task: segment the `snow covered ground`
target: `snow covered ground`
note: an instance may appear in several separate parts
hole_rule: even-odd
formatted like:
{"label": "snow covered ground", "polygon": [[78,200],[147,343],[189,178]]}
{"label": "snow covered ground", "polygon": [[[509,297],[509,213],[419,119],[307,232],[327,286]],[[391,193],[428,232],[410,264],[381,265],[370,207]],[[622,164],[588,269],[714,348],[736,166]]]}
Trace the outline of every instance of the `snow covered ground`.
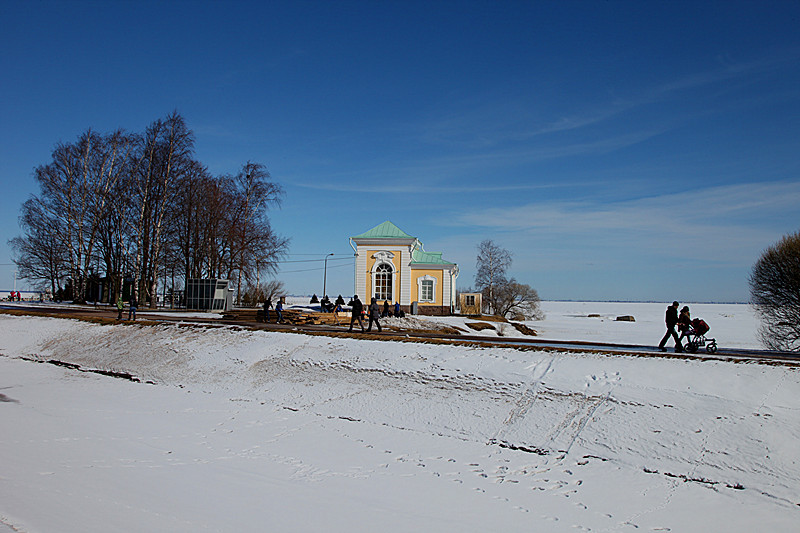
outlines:
{"label": "snow covered ground", "polygon": [[[570,302],[555,302],[545,301],[541,306],[546,315],[544,320],[526,322],[526,325],[537,331],[539,337],[550,340],[606,342],[656,346],[665,333],[664,316],[667,304],[659,303]],[[692,316],[703,318],[711,327],[708,337],[716,338],[720,347],[765,349],[758,339],[758,321],[751,306],[744,304],[682,304],[689,306]],[[493,334],[501,327],[505,336],[521,336],[514,328],[495,324],[496,330],[482,330],[481,334]],[[471,321],[460,317],[443,317],[434,320],[458,326]],[[635,321],[631,322],[615,320],[621,316],[632,316]]]}
{"label": "snow covered ground", "polygon": [[[213,531],[771,531],[796,531],[800,520],[800,373],[795,366],[401,343],[189,325],[95,324],[63,319],[0,315],[0,504],[0,532]],[[656,344],[663,333],[663,304],[545,302],[546,321],[529,323],[543,338]],[[721,347],[757,347],[755,319],[746,305],[689,306],[708,321]],[[144,384],[84,371],[89,369],[128,372]],[[81,369],[35,363],[54,359],[79,365]],[[618,315],[633,315],[637,322],[616,322]]]}

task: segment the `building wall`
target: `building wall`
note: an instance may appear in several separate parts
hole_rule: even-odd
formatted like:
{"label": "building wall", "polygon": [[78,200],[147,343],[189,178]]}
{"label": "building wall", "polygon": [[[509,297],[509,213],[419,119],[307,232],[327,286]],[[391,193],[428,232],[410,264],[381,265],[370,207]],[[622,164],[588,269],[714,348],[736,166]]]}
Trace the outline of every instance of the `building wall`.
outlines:
{"label": "building wall", "polygon": [[360,298],[366,297],[366,255],[358,248],[355,264],[354,294],[358,294]]}
{"label": "building wall", "polygon": [[368,302],[374,294],[373,279],[373,272],[376,267],[376,263],[382,263],[386,261],[376,259],[375,255],[381,252],[389,252],[395,256],[387,261],[391,263],[394,270],[392,278],[392,301],[401,301],[401,304],[408,301],[403,296],[404,282],[404,278],[407,277],[407,272],[404,276],[404,263],[408,263],[410,259],[410,254],[401,248],[389,246],[377,246],[373,245],[368,247],[358,247],[358,255],[357,267],[359,270],[357,276],[362,278],[361,283],[357,283],[357,291],[363,287],[363,298]]}
{"label": "building wall", "polygon": [[[481,315],[482,297],[481,293],[461,293],[460,296],[460,309],[462,315]],[[467,305],[467,296],[472,296],[474,299],[474,305]]]}
{"label": "building wall", "polygon": [[[419,306],[440,306],[447,305],[443,298],[444,276],[443,270],[427,269],[412,269],[411,297],[411,301],[415,301],[419,302]],[[421,301],[421,296],[419,290],[419,279],[428,276],[435,278],[434,287],[434,302],[425,302]]]}
{"label": "building wall", "polygon": [[[354,286],[354,292],[367,304],[374,294],[373,271],[378,260],[374,256],[380,252],[390,252],[394,257],[389,259],[394,269],[392,283],[392,302],[399,301],[403,310],[407,313],[411,311],[411,302],[418,302],[418,313],[429,315],[448,315],[452,313],[454,284],[452,270],[445,268],[411,268],[411,245],[389,245],[383,246],[373,243],[365,245],[357,245],[356,268]],[[421,302],[419,298],[419,288],[417,279],[426,275],[435,278],[434,302]]]}

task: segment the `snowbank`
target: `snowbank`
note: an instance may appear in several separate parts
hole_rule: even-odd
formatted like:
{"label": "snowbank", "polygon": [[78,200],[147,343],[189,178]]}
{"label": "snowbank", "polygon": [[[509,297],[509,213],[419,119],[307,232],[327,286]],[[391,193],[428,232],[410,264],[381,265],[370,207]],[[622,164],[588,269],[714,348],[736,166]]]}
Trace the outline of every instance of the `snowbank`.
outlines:
{"label": "snowbank", "polygon": [[[223,327],[115,325],[105,326],[70,320],[0,315],[0,407],[7,430],[0,439],[0,522],[21,531],[319,531],[490,531],[658,530],[665,531],[795,531],[800,509],[796,488],[799,483],[800,375],[795,367],[767,365],[429,345],[321,337]],[[153,384],[138,383],[20,359],[58,360],[93,369],[127,372]],[[579,317],[560,316],[548,308],[550,323]]]}

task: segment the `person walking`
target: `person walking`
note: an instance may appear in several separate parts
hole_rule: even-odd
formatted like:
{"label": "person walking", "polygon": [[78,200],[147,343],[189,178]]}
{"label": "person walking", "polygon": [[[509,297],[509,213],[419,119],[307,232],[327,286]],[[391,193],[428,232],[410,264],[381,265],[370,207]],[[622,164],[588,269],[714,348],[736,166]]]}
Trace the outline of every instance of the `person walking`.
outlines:
{"label": "person walking", "polygon": [[268,297],[266,301],[264,302],[263,307],[264,317],[265,323],[269,323],[270,309],[272,306],[271,298]]}
{"label": "person walking", "polygon": [[390,305],[388,301],[389,300],[385,300],[383,306],[383,311],[381,315],[381,318],[385,318],[389,316],[389,313]]}
{"label": "person walking", "polygon": [[357,320],[362,332],[364,332],[364,328],[363,323],[361,316],[363,311],[363,303],[359,300],[358,295],[354,295],[353,300],[351,303],[351,317],[349,329],[349,332],[352,332],[354,323]]}
{"label": "person walking", "polygon": [[124,307],[124,303],[123,299],[121,295],[119,295],[116,304],[118,311],[118,315],[117,320],[122,320],[122,315]]}
{"label": "person walking", "polygon": [[394,311],[394,317],[396,318],[400,318],[401,314],[401,308],[398,300],[395,302]]}
{"label": "person walking", "polygon": [[335,321],[335,325],[340,326],[339,314],[342,310],[342,306],[341,305],[337,303],[334,308],[333,313],[334,319]]}
{"label": "person walking", "polygon": [[132,295],[129,304],[129,309],[128,320],[136,321],[136,318],[137,304],[137,300],[135,295]]}
{"label": "person walking", "polygon": [[275,306],[275,310],[277,315],[277,319],[276,323],[282,323],[282,317],[283,305],[282,300],[279,299]]}
{"label": "person walking", "polygon": [[378,331],[381,332],[381,327],[379,322],[380,314],[380,308],[375,297],[372,297],[371,302],[369,306],[369,320],[368,327],[366,331],[370,332],[372,327],[373,321],[377,326]]}
{"label": "person walking", "polygon": [[674,301],[673,304],[666,309],[665,318],[665,322],[667,330],[658,347],[662,351],[666,351],[665,345],[671,335],[675,341],[675,352],[682,352],[683,350],[680,340],[675,328],[678,322],[678,312],[679,302]]}

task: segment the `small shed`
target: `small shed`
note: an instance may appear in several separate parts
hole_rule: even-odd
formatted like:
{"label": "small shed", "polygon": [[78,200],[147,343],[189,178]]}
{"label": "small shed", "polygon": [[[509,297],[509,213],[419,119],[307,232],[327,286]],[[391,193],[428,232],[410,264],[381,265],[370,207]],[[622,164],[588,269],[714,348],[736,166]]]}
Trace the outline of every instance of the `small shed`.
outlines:
{"label": "small shed", "polygon": [[186,289],[187,310],[218,311],[224,311],[232,309],[233,305],[233,293],[229,286],[229,280],[219,279],[188,279]]}
{"label": "small shed", "polygon": [[481,315],[482,306],[481,293],[459,293],[460,314],[464,315]]}

